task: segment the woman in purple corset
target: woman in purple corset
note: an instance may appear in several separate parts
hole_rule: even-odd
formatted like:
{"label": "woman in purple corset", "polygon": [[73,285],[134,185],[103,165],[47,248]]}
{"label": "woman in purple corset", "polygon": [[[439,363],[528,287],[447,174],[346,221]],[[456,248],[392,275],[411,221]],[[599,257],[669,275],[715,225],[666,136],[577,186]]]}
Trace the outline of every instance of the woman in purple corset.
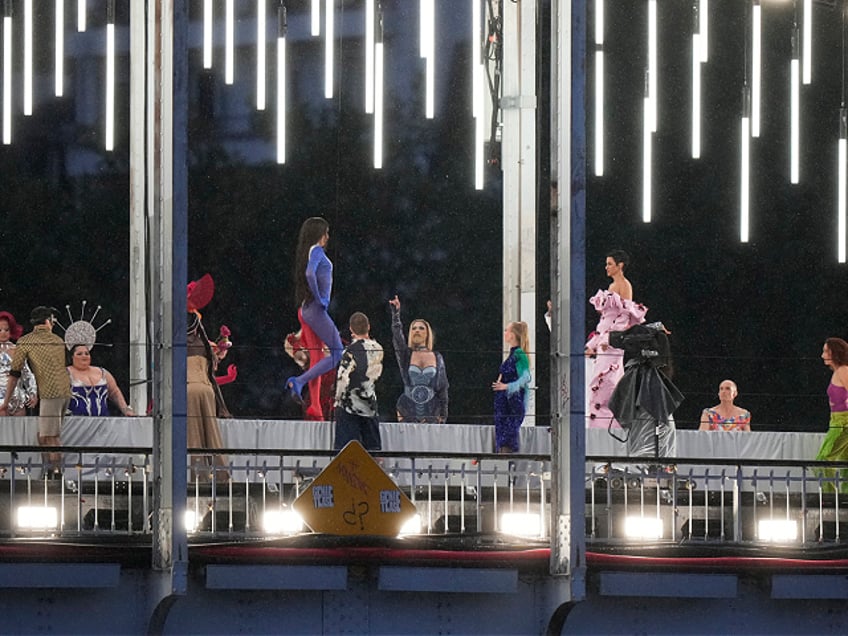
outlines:
{"label": "woman in purple corset", "polygon": [[[320,217],[311,217],[304,222],[300,230],[296,254],[295,276],[296,300],[299,305],[299,316],[303,321],[329,350],[329,356],[323,358],[300,376],[293,376],[287,379],[286,387],[295,401],[302,402],[302,395],[303,386],[338,366],[343,351],[343,347],[338,330],[328,313],[333,281],[333,265],[324,251],[329,239],[329,225],[326,220]],[[312,398],[317,401],[317,395]]]}
{"label": "woman in purple corset", "polygon": [[[848,461],[848,342],[840,338],[828,338],[823,345],[821,357],[825,364],[833,371],[827,390],[831,414],[828,431],[816,458],[822,461]],[[824,469],[821,474],[825,478],[833,480],[839,478],[839,492],[848,492],[848,469]],[[835,482],[822,484],[825,491],[836,492]]]}

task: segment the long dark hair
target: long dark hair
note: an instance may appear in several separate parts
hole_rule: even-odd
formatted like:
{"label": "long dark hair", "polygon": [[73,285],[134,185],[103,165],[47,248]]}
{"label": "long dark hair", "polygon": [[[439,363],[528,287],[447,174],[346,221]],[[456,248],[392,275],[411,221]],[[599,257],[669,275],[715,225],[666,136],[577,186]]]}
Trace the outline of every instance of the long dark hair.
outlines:
{"label": "long dark hair", "polygon": [[294,271],[295,293],[295,304],[298,308],[302,303],[313,300],[313,296],[306,281],[305,272],[310,250],[327,232],[329,228],[328,222],[323,217],[311,217],[303,222],[299,232]]}

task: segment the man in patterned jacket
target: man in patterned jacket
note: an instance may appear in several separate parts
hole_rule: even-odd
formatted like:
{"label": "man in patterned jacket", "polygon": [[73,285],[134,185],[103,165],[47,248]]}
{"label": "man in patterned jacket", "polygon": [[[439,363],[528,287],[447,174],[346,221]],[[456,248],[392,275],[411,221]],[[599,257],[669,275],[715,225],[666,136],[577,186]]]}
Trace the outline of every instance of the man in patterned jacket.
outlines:
{"label": "man in patterned jacket", "polygon": [[334,449],[339,450],[352,440],[358,440],[367,451],[378,451],[382,449],[377,408],[377,401],[374,385],[382,373],[383,349],[380,344],[369,338],[370,324],[368,317],[362,312],[356,312],[351,317],[349,323],[352,341],[344,350],[337,372],[335,409],[336,419]]}

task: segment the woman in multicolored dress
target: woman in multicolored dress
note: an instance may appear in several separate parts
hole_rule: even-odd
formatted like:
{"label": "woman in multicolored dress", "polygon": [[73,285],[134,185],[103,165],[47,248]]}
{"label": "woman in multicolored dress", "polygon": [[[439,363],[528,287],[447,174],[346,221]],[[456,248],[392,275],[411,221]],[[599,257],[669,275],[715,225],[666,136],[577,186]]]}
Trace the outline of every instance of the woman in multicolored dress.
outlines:
{"label": "woman in multicolored dress", "polygon": [[738,394],[737,385],[731,380],[725,380],[720,383],[718,395],[720,400],[718,405],[702,410],[699,431],[750,431],[751,413],[747,410],[734,405],[734,401]]}
{"label": "woman in multicolored dress", "polygon": [[[828,338],[823,345],[821,357],[826,366],[833,371],[827,390],[828,399],[831,413],[828,430],[816,458],[820,461],[848,461],[848,342],[840,338]],[[822,471],[822,477],[831,480],[839,479],[839,492],[848,492],[848,470],[827,468]],[[832,492],[836,491],[836,484],[830,481],[823,484],[823,490]]]}
{"label": "woman in multicolored dress", "polygon": [[[18,339],[23,334],[23,329],[16,321],[11,313],[3,311],[0,314],[0,404],[5,398],[8,376],[11,369],[12,352],[16,346],[13,341]],[[38,400],[36,382],[27,362],[23,369],[21,377],[14,390],[14,394],[9,403],[7,414],[12,416],[25,415],[27,406],[34,407]]]}
{"label": "woman in multicolored dress", "polygon": [[524,322],[510,322],[504,332],[504,340],[510,347],[509,355],[500,366],[498,379],[491,384],[494,392],[495,436],[495,453],[511,453],[520,451],[520,438],[519,431],[524,419],[528,394],[528,389],[531,379],[528,356],[526,352],[529,348],[529,340],[528,325]]}

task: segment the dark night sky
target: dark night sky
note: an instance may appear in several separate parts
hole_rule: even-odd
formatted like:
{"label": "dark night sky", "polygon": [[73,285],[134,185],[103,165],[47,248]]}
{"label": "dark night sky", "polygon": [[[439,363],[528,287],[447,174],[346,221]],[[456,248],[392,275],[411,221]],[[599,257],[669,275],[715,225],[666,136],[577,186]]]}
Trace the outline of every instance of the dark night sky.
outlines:
{"label": "dark night sky", "polygon": [[[762,137],[752,143],[751,243],[738,243],[738,137],[743,71],[744,1],[712,0],[710,62],[703,67],[704,120],[702,160],[689,159],[691,2],[660,1],[660,128],[655,138],[654,223],[641,222],[641,102],[645,49],[645,0],[611,0],[607,4],[607,166],[604,178],[589,177],[587,207],[587,293],[608,284],[603,272],[604,253],[614,246],[630,251],[635,298],[649,306],[648,319],[663,320],[673,332],[677,383],[688,398],[677,414],[680,427],[694,428],[701,408],[716,403],[717,382],[731,376],[740,386],[739,403],[753,411],[755,428],[824,431],[828,415],[824,390],[829,376],[818,357],[825,336],[847,336],[844,267],[835,262],[836,143],[841,74],[840,14],[827,3],[816,3],[813,84],[802,88],[801,184],[788,183],[788,83],[792,4],[764,1],[764,65]],[[495,171],[484,194],[473,191],[466,46],[442,46],[439,70],[451,108],[441,108],[436,121],[424,125],[403,95],[391,95],[388,168],[378,175],[369,168],[371,122],[359,112],[359,43],[347,42],[339,51],[346,64],[338,99],[318,112],[296,107],[292,128],[307,140],[286,165],[236,166],[219,147],[216,126],[199,118],[203,105],[192,102],[189,273],[194,278],[209,270],[219,283],[216,297],[205,314],[211,330],[225,321],[235,333],[232,360],[241,368],[239,382],[224,388],[232,410],[241,417],[294,415],[282,400],[281,384],[291,370],[281,346],[284,334],[296,327],[290,284],[296,230],[304,217],[323,213],[334,227],[330,253],[337,267],[333,314],[340,325],[356,309],[370,314],[378,340],[390,344],[385,300],[398,291],[410,312],[432,321],[452,380],[451,421],[489,422],[492,399],[487,388],[501,358],[500,275],[501,258],[500,183]],[[43,99],[31,120],[16,116],[15,144],[0,149],[5,196],[0,201],[0,234],[5,264],[0,273],[0,305],[24,319],[34,304],[99,303],[114,322],[102,335],[116,346],[95,350],[95,362],[110,368],[126,391],[128,273],[126,228],[127,174],[110,168],[127,160],[126,130],[99,175],[71,180],[58,169],[64,140],[99,145],[98,131],[75,125],[70,100]],[[388,418],[398,389],[396,365],[389,354],[380,390],[381,410]],[[251,128],[265,135],[271,130],[269,117],[254,117]],[[416,54],[416,43],[396,43],[395,56]],[[49,76],[53,51],[46,47],[38,61]],[[252,95],[249,77],[233,89]],[[544,274],[540,274],[540,310],[547,292]],[[321,55],[318,46],[304,49],[307,55]],[[587,304],[587,332],[594,327]]]}

